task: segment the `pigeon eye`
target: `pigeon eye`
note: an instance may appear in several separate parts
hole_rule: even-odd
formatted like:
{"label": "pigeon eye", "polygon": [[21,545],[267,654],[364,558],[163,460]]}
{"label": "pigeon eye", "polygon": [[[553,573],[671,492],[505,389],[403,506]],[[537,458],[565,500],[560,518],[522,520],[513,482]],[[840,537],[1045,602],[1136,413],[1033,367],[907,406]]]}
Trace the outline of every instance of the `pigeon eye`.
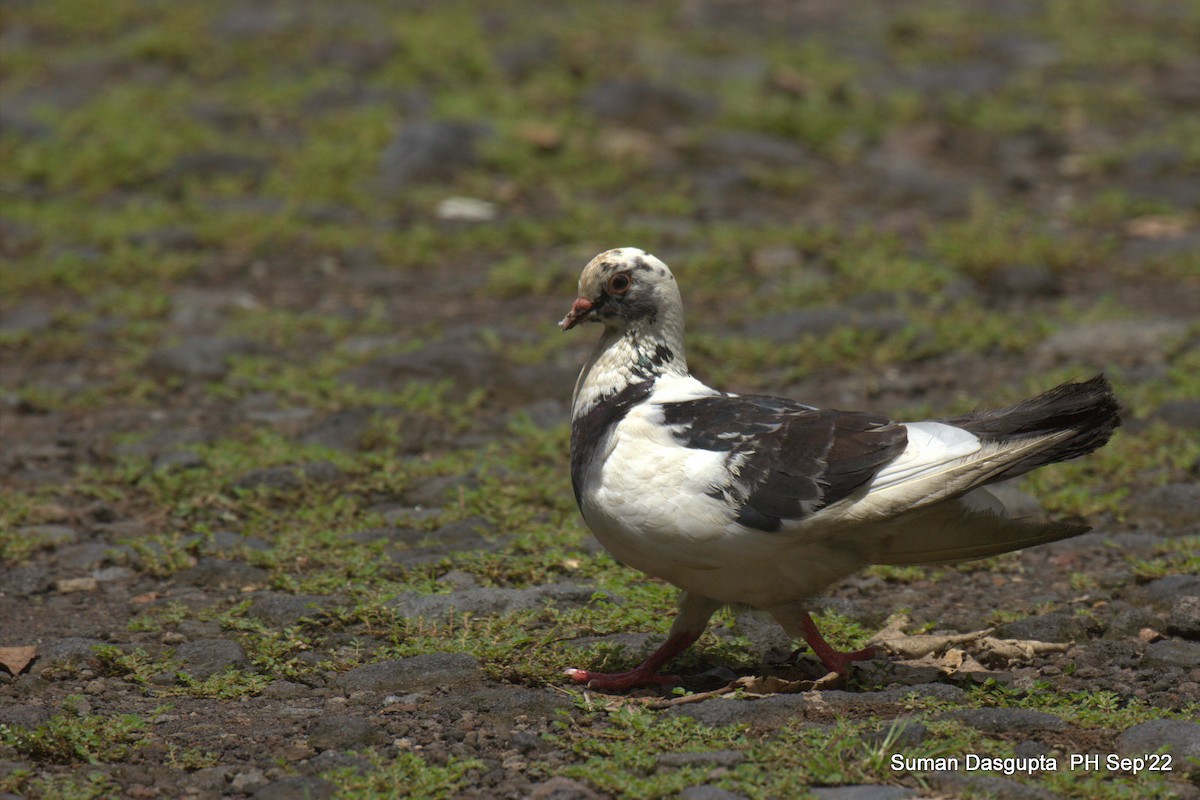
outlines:
{"label": "pigeon eye", "polygon": [[619,273],[614,275],[609,279],[608,286],[608,291],[613,294],[620,295],[624,294],[630,289],[632,282],[631,277],[626,273]]}

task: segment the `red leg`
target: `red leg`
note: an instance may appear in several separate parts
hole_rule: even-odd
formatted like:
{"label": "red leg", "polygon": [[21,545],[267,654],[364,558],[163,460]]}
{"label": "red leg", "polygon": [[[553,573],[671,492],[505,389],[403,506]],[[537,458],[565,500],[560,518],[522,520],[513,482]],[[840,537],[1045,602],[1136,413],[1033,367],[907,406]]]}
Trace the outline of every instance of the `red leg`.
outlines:
{"label": "red leg", "polygon": [[848,673],[850,662],[871,659],[874,654],[874,648],[870,647],[858,651],[848,652],[841,652],[832,647],[821,635],[814,621],[807,611],[802,611],[800,619],[801,627],[804,637],[815,654],[826,668],[832,671],[844,675]]}
{"label": "red leg", "polygon": [[577,669],[569,669],[564,672],[576,683],[582,683],[593,689],[618,691],[637,687],[654,685],[675,684],[681,682],[678,676],[658,673],[658,669],[695,642],[700,636],[700,632],[682,632],[673,634],[641,664],[632,670],[620,673],[600,673]]}

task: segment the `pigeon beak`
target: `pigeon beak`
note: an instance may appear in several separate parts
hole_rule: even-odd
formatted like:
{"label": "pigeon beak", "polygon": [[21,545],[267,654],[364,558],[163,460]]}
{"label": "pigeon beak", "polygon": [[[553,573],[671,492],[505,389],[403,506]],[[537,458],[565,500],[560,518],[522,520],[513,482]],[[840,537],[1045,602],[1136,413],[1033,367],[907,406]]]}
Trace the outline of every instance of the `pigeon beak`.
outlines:
{"label": "pigeon beak", "polygon": [[593,303],[585,297],[580,297],[575,300],[569,313],[558,323],[564,333],[574,327],[586,318],[589,313],[593,311]]}

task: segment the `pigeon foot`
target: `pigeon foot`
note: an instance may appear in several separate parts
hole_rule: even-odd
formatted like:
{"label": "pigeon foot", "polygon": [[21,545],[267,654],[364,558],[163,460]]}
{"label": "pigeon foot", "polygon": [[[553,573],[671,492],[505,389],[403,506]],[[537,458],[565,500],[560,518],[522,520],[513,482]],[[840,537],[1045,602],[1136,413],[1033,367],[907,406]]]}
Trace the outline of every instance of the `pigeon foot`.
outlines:
{"label": "pigeon foot", "polygon": [[815,622],[807,612],[803,612],[801,619],[801,626],[805,638],[814,653],[825,667],[831,671],[841,675],[846,675],[852,662],[872,659],[875,654],[875,648],[869,647],[856,651],[845,652],[839,651],[829,644],[820,633]]}
{"label": "pigeon foot", "polygon": [[564,672],[575,683],[585,684],[591,689],[618,691],[645,686],[677,684],[681,682],[680,676],[661,674],[657,670],[696,641],[700,637],[700,632],[685,632],[672,633],[664,643],[641,664],[632,670],[619,673],[603,673],[577,669],[569,669]]}

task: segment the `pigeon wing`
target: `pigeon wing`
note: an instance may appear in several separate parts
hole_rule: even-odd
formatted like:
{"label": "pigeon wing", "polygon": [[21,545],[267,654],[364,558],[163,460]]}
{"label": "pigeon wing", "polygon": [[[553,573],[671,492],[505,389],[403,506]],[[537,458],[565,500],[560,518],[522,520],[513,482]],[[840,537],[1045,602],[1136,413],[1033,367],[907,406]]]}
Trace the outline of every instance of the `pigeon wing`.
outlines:
{"label": "pigeon wing", "polygon": [[842,499],[867,484],[882,467],[902,453],[908,440],[905,427],[879,415],[819,409],[775,397],[722,395],[663,404],[664,422],[682,446],[726,453],[724,480],[711,487],[710,494],[736,507],[738,523],[769,532],[781,529],[784,520],[800,520]]}

